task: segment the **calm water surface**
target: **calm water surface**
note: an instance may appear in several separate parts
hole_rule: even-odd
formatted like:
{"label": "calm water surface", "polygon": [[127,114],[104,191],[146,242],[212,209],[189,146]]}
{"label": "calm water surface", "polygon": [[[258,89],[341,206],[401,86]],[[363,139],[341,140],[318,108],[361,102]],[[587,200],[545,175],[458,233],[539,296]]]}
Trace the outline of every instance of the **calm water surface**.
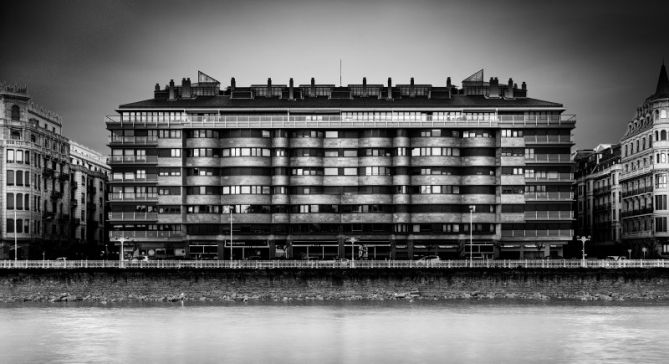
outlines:
{"label": "calm water surface", "polygon": [[0,363],[123,363],[202,362],[251,363],[458,363],[474,362],[497,363],[669,363],[669,306],[616,306],[476,304],[452,303],[435,305],[290,305],[114,307],[0,307]]}

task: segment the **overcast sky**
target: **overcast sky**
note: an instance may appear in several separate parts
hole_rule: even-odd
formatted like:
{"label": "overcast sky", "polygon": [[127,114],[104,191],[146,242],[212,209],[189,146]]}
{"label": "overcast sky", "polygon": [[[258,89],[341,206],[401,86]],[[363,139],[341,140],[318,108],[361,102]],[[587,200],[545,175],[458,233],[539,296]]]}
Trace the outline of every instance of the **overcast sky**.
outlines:
{"label": "overcast sky", "polygon": [[338,83],[339,59],[343,59],[343,83],[359,83],[364,75],[370,83],[383,83],[390,76],[396,84],[414,77],[417,83],[445,84],[446,77],[451,76],[455,84],[483,67],[486,80],[492,76],[527,83],[530,97],[563,103],[569,112],[578,116],[575,138],[578,148],[590,148],[597,144],[618,142],[636,107],[654,91],[663,57],[669,59],[669,1],[458,1],[268,0],[220,1],[18,0],[4,2],[0,14],[0,80],[28,85],[33,100],[64,116],[64,135],[107,154],[104,117],[121,104],[151,98],[154,84],[189,77],[195,81],[199,69],[227,85],[234,75],[238,85],[266,82],[268,76],[276,83],[286,83],[291,76],[299,83],[307,83],[312,76],[320,83]]}

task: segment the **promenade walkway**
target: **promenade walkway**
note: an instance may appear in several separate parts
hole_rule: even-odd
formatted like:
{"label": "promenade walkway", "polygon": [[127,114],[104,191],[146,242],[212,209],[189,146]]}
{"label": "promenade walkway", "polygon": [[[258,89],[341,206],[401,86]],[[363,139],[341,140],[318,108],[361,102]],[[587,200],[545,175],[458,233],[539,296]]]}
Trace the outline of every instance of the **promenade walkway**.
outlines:
{"label": "promenade walkway", "polygon": [[450,269],[480,269],[484,268],[511,269],[522,268],[545,269],[580,269],[587,268],[592,269],[669,268],[669,260],[588,260],[584,261],[576,259],[551,259],[549,260],[473,260],[447,260],[433,261],[399,260],[295,260],[162,260],[136,261],[100,260],[0,260],[0,269],[150,269],[180,269],[184,268],[193,269],[385,269],[389,268]]}

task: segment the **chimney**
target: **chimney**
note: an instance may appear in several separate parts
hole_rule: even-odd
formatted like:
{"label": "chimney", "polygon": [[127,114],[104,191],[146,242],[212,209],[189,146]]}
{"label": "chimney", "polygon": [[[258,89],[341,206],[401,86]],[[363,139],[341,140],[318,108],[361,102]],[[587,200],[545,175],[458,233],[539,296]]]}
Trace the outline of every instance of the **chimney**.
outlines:
{"label": "chimney", "polygon": [[184,78],[186,79],[182,79],[181,97],[187,99],[192,97],[191,86],[191,82],[189,78]]}
{"label": "chimney", "polygon": [[504,97],[507,98],[513,98],[514,96],[514,89],[513,91],[514,84],[512,78],[509,78],[506,89],[505,88]]}
{"label": "chimney", "polygon": [[234,92],[236,88],[236,81],[234,77],[232,77],[230,83],[230,87],[232,92]]}
{"label": "chimney", "polygon": [[315,97],[316,96],[315,87],[315,78],[312,77],[310,83],[310,95],[311,97]]}
{"label": "chimney", "polygon": [[410,86],[413,87],[414,85],[414,77],[411,77],[410,82]]}
{"label": "chimney", "polygon": [[175,94],[174,84],[174,80],[172,78],[169,83],[168,90],[168,100],[172,101],[176,99]]}
{"label": "chimney", "polygon": [[157,97],[160,92],[160,87],[159,83],[156,83],[154,89],[154,98],[158,98]]}
{"label": "chimney", "polygon": [[527,87],[526,82],[522,82],[521,87],[522,90],[527,91]]}
{"label": "chimney", "polygon": [[363,91],[363,96],[366,97],[367,95],[367,84],[366,77],[363,77],[362,83]]}
{"label": "chimney", "polygon": [[272,82],[271,78],[268,78],[267,81],[267,87],[270,88],[271,88],[272,84]]}
{"label": "chimney", "polygon": [[390,100],[392,99],[392,80],[389,76],[387,80],[388,87],[387,85],[387,99]]}
{"label": "chimney", "polygon": [[447,80],[446,85],[448,88],[452,87],[451,78],[449,77],[447,77]]}
{"label": "chimney", "polygon": [[414,77],[411,77],[410,82],[410,86],[409,97],[415,97],[415,92],[414,81]]}
{"label": "chimney", "polygon": [[288,95],[289,100],[294,100],[294,83],[293,78],[290,78],[289,83],[289,97]]}
{"label": "chimney", "polygon": [[497,98],[501,97],[500,91],[499,82],[497,78],[490,78],[489,85],[488,96],[491,98]]}

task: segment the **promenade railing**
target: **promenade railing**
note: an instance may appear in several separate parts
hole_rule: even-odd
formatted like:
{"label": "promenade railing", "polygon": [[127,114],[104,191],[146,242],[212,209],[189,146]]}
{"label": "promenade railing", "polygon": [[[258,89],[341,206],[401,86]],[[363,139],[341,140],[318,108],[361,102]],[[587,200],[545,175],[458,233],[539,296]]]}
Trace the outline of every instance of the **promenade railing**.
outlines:
{"label": "promenade railing", "polygon": [[115,260],[0,260],[0,269],[147,269],[279,269],[373,269],[396,268],[465,269],[472,268],[509,269],[522,268],[545,269],[578,269],[582,268],[597,269],[658,268],[669,268],[669,260],[595,260],[559,259],[531,260],[522,260],[456,260],[423,261],[417,260],[264,260],[150,260],[146,261],[134,260],[119,261]]}

